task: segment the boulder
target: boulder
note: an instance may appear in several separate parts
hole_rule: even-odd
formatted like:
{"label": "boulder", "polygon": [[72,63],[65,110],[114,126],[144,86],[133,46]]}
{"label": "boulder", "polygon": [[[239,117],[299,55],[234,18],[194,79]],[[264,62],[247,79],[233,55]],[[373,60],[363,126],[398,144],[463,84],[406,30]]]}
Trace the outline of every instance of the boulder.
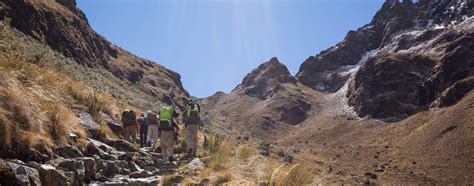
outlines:
{"label": "boulder", "polygon": [[123,125],[120,120],[117,119],[110,116],[110,115],[103,113],[101,113],[101,115],[104,120],[107,124],[110,129],[115,133],[117,134],[121,134],[123,131]]}
{"label": "boulder", "polygon": [[161,176],[155,176],[151,177],[144,178],[132,179],[126,179],[127,185],[132,186],[148,186],[159,185],[161,178]]}
{"label": "boulder", "polygon": [[111,146],[115,147],[118,151],[135,152],[138,150],[134,148],[133,148],[132,144],[129,142],[125,140],[111,140],[110,143]]}
{"label": "boulder", "polygon": [[129,163],[130,170],[135,172],[136,171],[140,171],[144,169],[142,169],[133,161],[129,161],[128,163]]}
{"label": "boulder", "polygon": [[[11,171],[10,173],[12,173],[15,175],[16,181],[19,185],[41,185],[41,181],[40,176],[38,170],[19,164],[12,162],[6,161],[5,164],[9,167]],[[8,175],[6,176],[10,176],[12,175]]]}
{"label": "boulder", "polygon": [[59,147],[57,150],[57,154],[62,157],[65,158],[77,158],[82,157],[84,156],[80,150],[77,147],[73,146],[62,146],[64,147]]}
{"label": "boulder", "polygon": [[[80,160],[69,159],[65,159],[58,164],[58,168],[66,172],[64,173],[69,176],[73,180],[72,183],[74,185],[80,185],[84,184],[86,174],[85,176],[86,169],[85,171],[85,169],[84,162]],[[75,173],[73,174],[69,173],[71,172]]]}
{"label": "boulder", "polygon": [[205,165],[199,158],[196,158],[194,159],[186,165],[184,166],[186,167],[193,170],[198,169],[204,169]]}
{"label": "boulder", "polygon": [[2,183],[6,185],[19,185],[20,183],[17,179],[14,172],[13,171],[7,164],[5,161],[1,160],[0,161],[0,183]]}
{"label": "boulder", "polygon": [[81,158],[81,162],[82,160],[84,162],[85,174],[85,183],[89,183],[96,178],[94,177],[97,172],[97,169],[96,162],[93,158],[89,158],[87,157],[85,158]]}
{"label": "boulder", "polygon": [[126,152],[128,153],[124,153],[118,156],[118,158],[119,160],[132,161],[133,157],[134,154],[132,153]]}
{"label": "boulder", "polygon": [[76,115],[79,120],[79,124],[80,124],[85,128],[90,131],[91,130],[99,130],[100,128],[100,126],[93,118],[89,113],[76,111],[77,112],[79,112]]}
{"label": "boulder", "polygon": [[56,168],[49,164],[42,164],[44,165],[40,165],[37,169],[38,170],[40,174],[40,178],[43,185],[69,185],[70,183],[68,179],[65,175],[63,171],[59,170],[56,169]]}
{"label": "boulder", "polygon": [[152,176],[152,173],[148,171],[144,170],[140,171],[137,171],[130,174],[130,177],[133,178],[143,178]]}
{"label": "boulder", "polygon": [[109,161],[102,161],[102,162],[98,164],[98,170],[102,170],[101,171],[105,177],[110,178],[112,178],[117,174],[121,173],[121,169],[117,161],[113,161],[107,160]]}

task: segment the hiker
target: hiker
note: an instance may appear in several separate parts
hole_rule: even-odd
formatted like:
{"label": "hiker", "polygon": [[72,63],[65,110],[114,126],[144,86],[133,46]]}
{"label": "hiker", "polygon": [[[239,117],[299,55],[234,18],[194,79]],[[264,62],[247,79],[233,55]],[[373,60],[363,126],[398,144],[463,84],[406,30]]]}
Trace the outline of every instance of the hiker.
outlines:
{"label": "hiker", "polygon": [[138,125],[135,112],[132,110],[125,110],[122,114],[122,118],[121,120],[123,124],[124,135],[124,139],[130,142],[131,143],[135,143]]}
{"label": "hiker", "polygon": [[171,162],[173,161],[174,147],[174,141],[175,133],[177,125],[175,121],[175,118],[179,116],[175,109],[169,106],[164,106],[160,109],[159,114],[159,120],[160,140],[160,144],[163,156],[163,160],[166,162],[167,161]]}
{"label": "hiker", "polygon": [[183,114],[183,121],[185,125],[186,131],[186,142],[187,146],[186,150],[188,158],[189,157],[195,157],[197,152],[197,146],[198,136],[197,136],[199,128],[200,118],[200,105],[191,101],[188,103],[186,111]]}
{"label": "hiker", "polygon": [[138,121],[140,129],[139,131],[140,145],[141,148],[146,147],[148,130],[148,126],[146,121],[145,114],[143,113],[141,113],[139,118]]}
{"label": "hiker", "polygon": [[154,148],[159,136],[159,127],[158,129],[159,120],[158,116],[156,112],[157,111],[148,111],[147,114],[146,118],[146,122],[148,129],[147,129],[149,141],[148,139],[148,143],[149,142],[151,147]]}

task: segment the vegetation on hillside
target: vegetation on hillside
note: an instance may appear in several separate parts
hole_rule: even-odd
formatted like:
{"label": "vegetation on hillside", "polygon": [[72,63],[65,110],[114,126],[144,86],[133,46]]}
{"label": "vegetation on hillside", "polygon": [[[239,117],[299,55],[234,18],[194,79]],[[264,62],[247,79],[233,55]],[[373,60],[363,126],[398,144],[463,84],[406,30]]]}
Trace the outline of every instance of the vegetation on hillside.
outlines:
{"label": "vegetation on hillside", "polygon": [[[126,105],[112,98],[104,91],[100,91],[90,86],[84,81],[79,80],[66,69],[80,68],[75,65],[69,60],[58,54],[46,46],[35,41],[23,35],[10,27],[8,20],[0,22],[0,124],[1,142],[0,147],[1,157],[14,157],[26,160],[43,160],[54,155],[54,149],[60,146],[77,143],[73,145],[83,146],[87,133],[80,124],[75,112],[87,112],[91,114],[96,122],[100,124],[103,137],[106,138],[114,136],[104,121],[100,113],[115,115]],[[69,140],[69,134],[77,135],[79,140]]]}

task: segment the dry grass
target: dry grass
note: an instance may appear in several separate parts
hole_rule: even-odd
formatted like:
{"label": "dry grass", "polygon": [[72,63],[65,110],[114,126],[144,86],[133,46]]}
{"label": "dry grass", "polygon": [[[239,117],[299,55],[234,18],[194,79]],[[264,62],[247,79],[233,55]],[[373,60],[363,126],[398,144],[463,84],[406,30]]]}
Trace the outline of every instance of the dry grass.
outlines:
{"label": "dry grass", "polygon": [[232,180],[232,175],[230,171],[223,171],[219,173],[218,172],[217,177],[216,184],[218,185],[229,182]]}
{"label": "dry grass", "polygon": [[310,183],[312,181],[313,175],[309,167],[308,167],[303,164],[299,163],[292,166],[281,179],[277,180],[280,185],[306,185]]}
{"label": "dry grass", "polygon": [[219,137],[211,137],[209,141],[210,141],[210,148],[209,150],[210,154],[209,158],[205,160],[206,165],[207,164],[208,168],[214,171],[221,171],[226,169],[226,164],[229,160],[232,154],[232,147],[236,146],[235,145],[235,143],[229,140],[223,139]]}
{"label": "dry grass", "polygon": [[186,139],[186,127],[185,129],[184,125],[180,125],[180,129],[178,133],[178,140],[177,145],[175,149],[175,153],[179,153],[178,154],[182,153],[186,153],[186,146],[187,148]]}
{"label": "dry grass", "polygon": [[164,186],[169,186],[173,184],[173,177],[175,176],[171,175],[164,175],[161,180],[161,184],[159,185]]}
{"label": "dry grass", "polygon": [[302,158],[298,160],[298,163],[292,165],[288,165],[280,163],[276,161],[272,161],[268,163],[265,169],[265,175],[263,180],[270,185],[282,186],[291,185],[306,185],[311,184],[314,176],[309,165],[305,163],[306,158],[302,157]]}
{"label": "dry grass", "polygon": [[[163,186],[167,186],[178,185],[177,182],[181,182],[180,178],[176,175],[166,175],[162,176],[162,177],[160,185]],[[179,185],[181,185],[180,183]]]}
{"label": "dry grass", "polygon": [[249,144],[242,144],[244,145],[240,145],[238,148],[237,154],[239,159],[244,161],[253,156],[256,154],[257,154],[257,148],[254,147]]}
{"label": "dry grass", "polygon": [[[44,154],[51,155],[54,149],[59,146],[74,143],[84,143],[84,139],[87,135],[70,107],[78,103],[85,106],[101,126],[101,133],[106,137],[114,136],[101,116],[101,112],[113,115],[118,112],[118,104],[107,95],[97,91],[85,84],[74,80],[70,75],[62,71],[58,71],[56,63],[63,63],[64,59],[59,57],[47,47],[29,40],[10,29],[8,25],[0,21],[0,135],[0,150],[0,157],[12,157],[27,160],[31,155]],[[72,142],[68,136],[69,132],[78,135],[80,140]],[[28,156],[17,157],[22,154]]]}

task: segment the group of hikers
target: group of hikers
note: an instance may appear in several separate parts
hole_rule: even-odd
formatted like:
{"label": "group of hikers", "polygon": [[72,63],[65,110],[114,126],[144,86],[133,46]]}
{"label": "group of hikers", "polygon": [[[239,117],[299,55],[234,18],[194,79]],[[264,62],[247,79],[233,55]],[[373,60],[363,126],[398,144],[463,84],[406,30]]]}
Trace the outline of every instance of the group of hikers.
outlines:
{"label": "group of hikers", "polygon": [[[159,141],[164,161],[173,161],[174,145],[178,138],[179,127],[178,124],[177,119],[179,115],[173,107],[169,106],[162,106],[159,111],[154,110],[143,113],[137,118],[135,112],[131,110],[125,110],[122,114],[122,122],[124,126],[124,139],[132,143],[136,143],[137,135],[137,130],[139,133],[139,141],[140,147],[150,147],[154,148],[159,138]],[[186,132],[186,151],[188,157],[195,157],[197,152],[197,143],[198,137],[197,135],[199,127],[201,110],[200,105],[192,101],[189,101],[185,111],[182,115],[182,120],[185,126]]]}

